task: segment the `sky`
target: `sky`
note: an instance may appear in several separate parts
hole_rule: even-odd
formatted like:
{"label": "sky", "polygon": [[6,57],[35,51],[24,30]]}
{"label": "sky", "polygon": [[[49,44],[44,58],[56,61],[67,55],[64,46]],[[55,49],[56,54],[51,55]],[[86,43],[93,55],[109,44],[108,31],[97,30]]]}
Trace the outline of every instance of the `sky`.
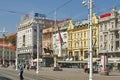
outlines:
{"label": "sky", "polygon": [[[57,15],[56,16],[57,20],[61,20],[67,18],[72,18],[74,20],[80,20],[87,19],[88,15],[88,7],[84,7],[82,4],[83,0],[0,0],[0,33],[5,27],[6,31],[6,34],[10,34],[16,32],[17,27],[15,26],[19,25],[22,16],[27,13],[37,12],[38,13],[45,14],[48,19],[50,19],[54,20],[55,17],[54,16],[55,10]],[[116,6],[117,10],[120,10],[120,0],[93,0],[94,2],[93,12],[95,12],[98,16],[105,13],[110,12],[113,6]],[[0,35],[2,34],[1,32]]]}

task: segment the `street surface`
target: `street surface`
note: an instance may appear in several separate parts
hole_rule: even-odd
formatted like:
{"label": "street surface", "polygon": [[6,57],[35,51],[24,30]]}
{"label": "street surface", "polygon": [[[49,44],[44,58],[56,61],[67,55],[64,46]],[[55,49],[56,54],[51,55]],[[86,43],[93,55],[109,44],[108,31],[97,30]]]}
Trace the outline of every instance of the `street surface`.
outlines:
{"label": "street surface", "polygon": [[[63,71],[53,71],[53,69],[51,68],[45,68],[41,67],[38,74],[36,74],[36,71],[32,70],[25,70],[23,76],[24,74],[24,80],[89,80],[89,74],[85,73],[84,72],[82,69],[72,68],[63,68]],[[10,68],[0,68],[0,76],[5,77],[10,79],[0,79],[1,80],[19,80],[19,78],[18,73],[20,72]],[[93,80],[120,80],[120,72],[110,72],[110,75],[108,76],[101,75],[96,73],[96,75],[94,72],[93,76]]]}

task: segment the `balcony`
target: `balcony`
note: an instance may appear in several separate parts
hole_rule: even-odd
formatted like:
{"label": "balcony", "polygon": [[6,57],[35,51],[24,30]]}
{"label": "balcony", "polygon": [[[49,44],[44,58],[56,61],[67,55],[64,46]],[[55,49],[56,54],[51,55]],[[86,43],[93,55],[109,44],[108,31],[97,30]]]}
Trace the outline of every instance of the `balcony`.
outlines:
{"label": "balcony", "polygon": [[120,29],[117,27],[115,28],[110,28],[109,31],[114,32],[114,31],[118,31]]}

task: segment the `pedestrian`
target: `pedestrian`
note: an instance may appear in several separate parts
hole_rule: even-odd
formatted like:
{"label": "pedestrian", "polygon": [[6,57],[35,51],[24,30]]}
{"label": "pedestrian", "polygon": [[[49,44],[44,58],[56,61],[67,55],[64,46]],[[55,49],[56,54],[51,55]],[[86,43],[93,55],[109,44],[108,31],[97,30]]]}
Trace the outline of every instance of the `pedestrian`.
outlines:
{"label": "pedestrian", "polygon": [[85,73],[88,72],[88,65],[86,63],[84,66],[84,71]]}
{"label": "pedestrian", "polygon": [[28,63],[27,68],[28,71],[30,67],[30,66]]}
{"label": "pedestrian", "polygon": [[23,65],[20,64],[19,68],[20,72],[20,80],[23,80],[24,79],[23,75],[24,69]]}

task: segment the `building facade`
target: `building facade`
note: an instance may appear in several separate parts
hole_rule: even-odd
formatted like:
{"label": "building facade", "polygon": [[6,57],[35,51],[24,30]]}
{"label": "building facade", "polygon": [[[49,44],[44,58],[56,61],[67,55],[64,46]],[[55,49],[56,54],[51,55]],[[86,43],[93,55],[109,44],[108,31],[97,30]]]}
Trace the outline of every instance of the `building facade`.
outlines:
{"label": "building facade", "polygon": [[55,27],[51,26],[47,26],[43,28],[43,35],[41,36],[43,36],[42,40],[43,38],[42,43],[42,47],[43,51],[42,49],[42,55],[45,56],[52,56],[53,54],[53,37],[52,39],[53,33],[53,28]]}
{"label": "building facade", "polygon": [[[87,20],[83,20],[82,22],[78,21],[74,21],[76,22],[72,21],[70,22],[68,30],[68,54],[69,58],[72,57],[74,61],[84,60],[84,59],[88,58],[89,54],[89,25],[88,27],[89,21]],[[94,13],[93,15],[93,26],[92,24],[93,36],[92,34],[93,38],[93,57],[97,57],[98,53],[98,19],[96,15]]]}
{"label": "building facade", "polygon": [[100,52],[98,53],[103,53],[101,52],[106,51],[108,53],[108,57],[111,58],[115,58],[120,57],[120,27],[119,29],[120,25],[120,12],[118,11],[114,8],[113,8],[111,12],[100,15],[99,20],[99,50]]}
{"label": "building facade", "polygon": [[63,58],[61,59],[65,59],[66,55],[67,57],[68,45],[68,36],[67,29],[69,25],[69,21],[72,19],[67,18],[62,20],[57,21],[57,26],[56,24],[53,30],[53,48],[54,54],[58,55],[56,56]]}
{"label": "building facade", "polygon": [[[39,38],[40,51],[39,55],[40,54],[39,58],[42,54],[42,48],[41,50],[42,44],[42,32],[43,28],[45,25],[45,16],[44,14],[34,13],[34,15],[26,14],[23,16],[23,19],[20,23],[17,28],[17,51],[18,59],[19,63],[24,63],[26,64],[31,62],[31,60],[36,58],[37,56],[37,46],[38,40]],[[40,34],[39,35],[39,36],[36,35]]]}
{"label": "building facade", "polygon": [[2,43],[4,42],[0,42],[0,64],[3,64],[3,60],[4,60],[4,64],[7,65],[11,65],[15,64],[15,54],[16,50],[15,45],[14,47],[11,43],[7,42]]}

